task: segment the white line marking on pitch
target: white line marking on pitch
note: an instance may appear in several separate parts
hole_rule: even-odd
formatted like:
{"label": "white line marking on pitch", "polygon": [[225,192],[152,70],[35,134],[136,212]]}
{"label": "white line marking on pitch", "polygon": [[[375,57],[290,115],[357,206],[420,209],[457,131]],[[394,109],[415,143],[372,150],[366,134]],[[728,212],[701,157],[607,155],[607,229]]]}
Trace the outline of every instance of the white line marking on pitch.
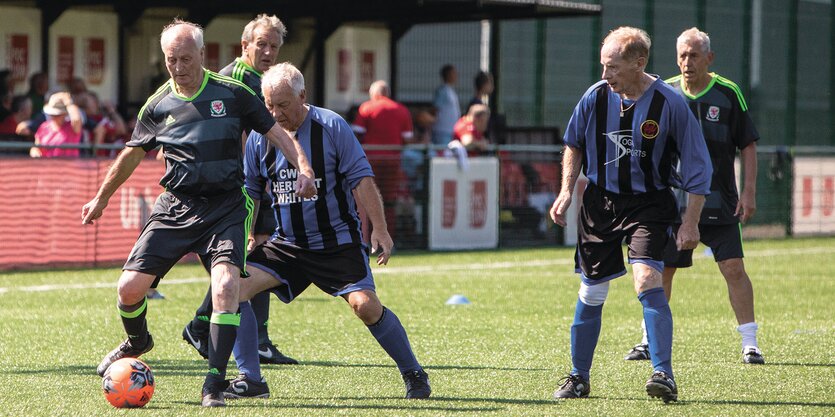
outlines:
{"label": "white line marking on pitch", "polygon": [[[523,264],[527,267],[545,267],[559,265],[571,265],[574,261],[570,258],[559,258],[561,259],[537,260],[528,260],[491,263],[451,264],[442,266],[444,271],[456,271],[502,269],[516,268]],[[41,292],[78,289],[115,288],[117,283],[114,279],[114,282],[81,284],[53,284],[19,287],[0,287],[0,295],[12,292]],[[787,256],[817,254],[835,252],[835,248],[827,247],[812,247],[808,248],[797,248],[785,250],[772,249],[748,252],[745,257],[764,257]],[[424,273],[436,271],[439,267],[426,265],[427,266],[389,267],[373,267],[373,273],[378,275],[385,274],[405,274]],[[160,282],[166,285],[179,285],[197,283],[207,283],[210,278],[206,277],[199,277],[176,279],[166,279]]]}

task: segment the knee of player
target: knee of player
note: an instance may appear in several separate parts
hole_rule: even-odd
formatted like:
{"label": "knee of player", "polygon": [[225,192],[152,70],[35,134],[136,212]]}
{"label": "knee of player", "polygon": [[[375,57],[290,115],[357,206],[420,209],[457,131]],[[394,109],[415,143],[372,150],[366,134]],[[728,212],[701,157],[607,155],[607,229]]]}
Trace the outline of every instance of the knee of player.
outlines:
{"label": "knee of player", "polygon": [[145,282],[145,280],[138,279],[134,279],[134,277],[123,275],[120,279],[117,286],[117,291],[119,302],[125,305],[132,305],[142,301],[146,294],[150,284]]}
{"label": "knee of player", "polygon": [[382,314],[382,306],[379,300],[373,293],[369,294],[364,291],[357,291],[359,292],[352,293],[348,300],[351,307],[356,316],[362,320],[365,324],[377,322]]}
{"label": "knee of player", "polygon": [[741,258],[732,258],[734,259],[729,259],[718,262],[720,270],[727,281],[736,281],[748,279],[748,277],[745,271],[744,264]]}

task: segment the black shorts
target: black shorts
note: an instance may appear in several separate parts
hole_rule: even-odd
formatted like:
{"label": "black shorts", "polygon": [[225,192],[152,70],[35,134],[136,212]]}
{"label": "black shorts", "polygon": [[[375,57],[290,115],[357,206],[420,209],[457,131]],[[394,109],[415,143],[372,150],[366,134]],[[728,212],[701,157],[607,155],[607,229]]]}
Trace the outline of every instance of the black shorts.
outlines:
{"label": "black shorts", "polygon": [[275,216],[275,212],[271,205],[272,203],[270,198],[264,200],[260,200],[259,208],[253,232],[256,235],[272,235],[275,231],[277,227],[277,222]]}
{"label": "black shorts", "polygon": [[277,295],[283,302],[288,303],[300,295],[311,283],[332,296],[337,296],[364,289],[375,291],[375,286],[369,263],[367,251],[362,244],[347,244],[328,249],[311,250],[277,241],[267,241],[253,250],[248,257],[248,266],[267,272],[282,284],[269,290]]}
{"label": "black shorts", "polygon": [[122,269],[136,271],[162,277],[187,253],[196,252],[201,258],[210,259],[212,266],[220,262],[228,262],[244,270],[247,243],[246,228],[251,220],[251,200],[242,189],[209,198],[190,197],[166,191],[157,198],[153,210],[125,264]]}
{"label": "black shorts", "polygon": [[[735,224],[719,225],[699,225],[700,241],[711,249],[715,262],[720,262],[728,259],[743,258],[743,249],[740,223]],[[678,231],[680,224],[675,224],[673,236],[665,251],[664,260],[665,266],[677,268],[684,268],[692,266],[692,262],[693,250],[678,251],[675,242],[675,235]]]}
{"label": "black shorts", "polygon": [[665,247],[670,236],[670,226],[676,218],[678,212],[676,200],[669,189],[633,195],[622,195],[609,192],[593,184],[589,183],[583,194],[581,203],[577,250],[575,254],[575,267],[584,282],[590,285],[598,284],[623,275],[627,272],[623,260],[622,245],[625,239],[628,249],[629,263],[644,263],[660,271],[663,267],[662,261]]}

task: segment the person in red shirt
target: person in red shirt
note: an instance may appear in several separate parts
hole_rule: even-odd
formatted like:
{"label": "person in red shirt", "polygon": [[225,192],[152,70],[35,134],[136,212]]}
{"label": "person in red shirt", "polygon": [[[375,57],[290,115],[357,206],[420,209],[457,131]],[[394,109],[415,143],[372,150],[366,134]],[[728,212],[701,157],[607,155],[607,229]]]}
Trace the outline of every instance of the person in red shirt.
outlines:
{"label": "person in red shirt", "polygon": [[[381,79],[371,84],[369,91],[370,100],[361,104],[356,118],[352,124],[352,128],[363,145],[392,145],[401,146],[413,140],[413,124],[410,112],[404,105],[389,98],[390,92],[388,84]],[[366,153],[375,175],[384,203],[386,218],[390,236],[394,236],[395,203],[405,182],[402,180],[401,163],[401,149],[367,149]]]}
{"label": "person in red shirt", "polygon": [[467,149],[469,156],[477,156],[486,151],[489,141],[483,136],[487,128],[490,116],[490,111],[487,106],[480,104],[476,104],[471,106],[467,114],[459,119],[454,126],[453,141],[460,141],[463,146]]}

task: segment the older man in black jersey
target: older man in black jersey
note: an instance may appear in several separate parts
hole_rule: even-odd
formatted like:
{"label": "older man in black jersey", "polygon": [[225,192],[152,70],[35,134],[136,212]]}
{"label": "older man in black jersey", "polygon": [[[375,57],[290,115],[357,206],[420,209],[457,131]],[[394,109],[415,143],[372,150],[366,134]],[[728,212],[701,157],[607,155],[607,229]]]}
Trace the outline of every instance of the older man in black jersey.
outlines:
{"label": "older man in black jersey", "polygon": [[118,307],[128,339],[104,357],[96,371],[103,376],[113,361],[126,357],[137,357],[154,347],[145,318],[147,312],[146,291],[184,255],[191,252],[210,257],[214,308],[210,322],[209,368],[201,393],[203,406],[223,406],[226,369],[240,320],[238,312],[239,275],[245,267],[246,245],[253,205],[243,188],[243,175],[241,139],[243,131],[251,129],[266,135],[270,142],[286,153],[299,169],[296,191],[302,197],[312,197],[315,193],[312,169],[297,141],[290,138],[273,119],[253,90],[232,78],[219,75],[203,68],[204,53],[202,27],[179,19],[162,29],[161,45],[171,78],[150,97],[139,112],[137,126],[131,139],[108,172],[96,196],[82,208],[82,223],[89,224],[101,216],[110,198],[150,150],[161,144],[166,163],[166,172],[160,182],[167,190],[159,197],[124,267],[118,285]]}

